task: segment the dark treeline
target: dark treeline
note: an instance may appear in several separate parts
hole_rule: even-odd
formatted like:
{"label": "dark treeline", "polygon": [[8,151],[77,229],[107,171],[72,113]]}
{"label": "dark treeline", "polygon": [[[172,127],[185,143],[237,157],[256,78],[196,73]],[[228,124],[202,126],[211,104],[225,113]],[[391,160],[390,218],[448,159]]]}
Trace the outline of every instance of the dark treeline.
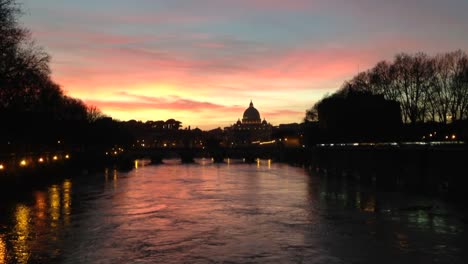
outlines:
{"label": "dark treeline", "polygon": [[4,111],[17,112],[40,112],[58,118],[66,118],[66,115],[73,114],[61,110],[76,109],[83,110],[82,115],[86,113],[84,104],[78,100],[64,96],[63,92],[60,87],[51,80],[49,64],[50,57],[40,47],[36,46],[30,36],[30,32],[19,25],[17,18],[21,13],[19,6],[14,0],[0,0],[0,48],[1,52],[0,69],[0,109]]}
{"label": "dark treeline", "polygon": [[[409,133],[413,136],[424,137],[424,130],[442,129],[452,126],[464,126],[468,117],[468,55],[464,52],[460,50],[430,57],[424,53],[408,54],[397,54],[392,62],[382,61],[376,64],[373,68],[358,74],[350,80],[345,82],[341,88],[333,94],[322,99],[311,108],[307,110],[305,120],[310,121],[318,120],[322,126],[330,123],[330,119],[335,120],[333,116],[346,116],[350,118],[343,118],[343,124],[347,122],[351,125],[362,126],[366,123],[367,127],[376,126],[385,127],[385,122],[390,121],[393,125],[393,132],[401,134]],[[381,108],[385,104],[390,105],[394,102],[399,104],[400,119],[403,123],[404,130],[399,129],[393,118],[388,119],[389,115],[395,115],[395,107]],[[356,102],[353,109],[344,107],[342,101],[345,100],[349,106]],[[426,129],[416,129],[416,127],[426,127]],[[335,109],[336,115],[329,109]],[[372,105],[379,106],[373,109]],[[380,95],[382,99],[375,97]],[[372,95],[374,99],[370,99]]]}
{"label": "dark treeline", "polygon": [[118,123],[104,119],[104,115],[96,108],[86,106],[81,100],[66,96],[60,86],[51,79],[49,66],[50,56],[34,43],[29,30],[20,25],[18,18],[22,13],[20,6],[15,0],[0,0],[0,118],[1,122],[0,137],[0,146],[4,152],[42,151],[46,149],[56,149],[65,145],[83,148],[88,143],[111,144],[127,138],[125,136],[119,137]]}

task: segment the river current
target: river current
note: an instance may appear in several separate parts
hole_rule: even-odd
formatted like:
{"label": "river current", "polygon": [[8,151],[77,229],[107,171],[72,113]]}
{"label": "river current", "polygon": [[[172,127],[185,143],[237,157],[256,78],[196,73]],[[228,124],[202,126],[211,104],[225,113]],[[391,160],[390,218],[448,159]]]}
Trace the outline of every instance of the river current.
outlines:
{"label": "river current", "polygon": [[4,199],[0,205],[0,263],[306,263],[468,263],[468,245],[467,216],[462,209],[435,198],[376,192],[371,186],[364,187],[349,181],[316,174],[305,169],[263,160],[251,165],[241,163],[215,164],[200,159],[196,164],[182,165],[172,161],[162,165],[150,166],[141,161],[135,163],[136,169],[126,173],[110,169],[99,173],[68,178],[45,187],[34,189],[11,199]]}

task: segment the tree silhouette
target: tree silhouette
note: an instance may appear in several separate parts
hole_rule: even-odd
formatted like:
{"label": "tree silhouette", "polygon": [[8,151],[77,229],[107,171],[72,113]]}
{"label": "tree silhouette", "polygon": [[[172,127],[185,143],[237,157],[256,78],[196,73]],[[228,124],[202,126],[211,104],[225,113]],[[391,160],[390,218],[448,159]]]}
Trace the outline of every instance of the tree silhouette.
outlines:
{"label": "tree silhouette", "polygon": [[95,106],[88,106],[87,109],[87,120],[92,123],[95,122],[100,119],[108,117],[102,113],[102,111]]}
{"label": "tree silhouette", "polygon": [[430,121],[445,123],[458,120],[468,119],[468,55],[464,52],[459,50],[431,57],[424,53],[408,54],[402,53],[396,55],[393,62],[382,61],[376,64],[372,69],[358,74],[350,80],[345,82],[337,94],[343,94],[350,90],[382,95],[388,100],[393,100],[400,103],[403,122],[413,124]]}
{"label": "tree silhouette", "polygon": [[27,29],[20,27],[17,18],[22,12],[18,4],[13,0],[0,0],[0,99],[0,108],[4,108],[22,110],[28,110],[37,102],[40,91],[44,83],[48,81],[50,72],[48,64],[50,57],[41,48],[34,44]]}
{"label": "tree silhouette", "polygon": [[[54,146],[62,139],[69,144],[94,144],[91,135],[108,135],[109,141],[114,130],[118,127],[118,122],[108,119],[97,125],[91,125],[105,117],[95,106],[87,107],[81,100],[66,96],[60,86],[51,80],[49,64],[50,56],[34,43],[28,30],[19,25],[18,18],[22,12],[19,4],[14,0],[0,0],[0,116],[2,120],[2,127],[0,135],[6,142],[14,142],[13,151],[30,151],[43,145]],[[115,142],[121,140],[114,136]],[[102,140],[96,140],[100,145]],[[31,131],[31,127],[36,128]]]}

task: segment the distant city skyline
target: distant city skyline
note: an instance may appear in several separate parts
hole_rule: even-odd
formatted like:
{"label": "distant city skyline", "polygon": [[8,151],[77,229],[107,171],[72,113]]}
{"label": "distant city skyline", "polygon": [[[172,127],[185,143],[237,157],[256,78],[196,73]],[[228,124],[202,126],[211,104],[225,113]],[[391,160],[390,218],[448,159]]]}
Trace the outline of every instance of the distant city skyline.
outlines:
{"label": "distant city skyline", "polygon": [[367,70],[380,60],[391,60],[399,52],[423,52],[434,54],[468,47],[468,18],[465,14],[468,9],[468,2],[461,0],[436,1],[432,0],[385,1],[381,0],[320,0],[316,1],[298,0],[285,1],[275,0],[202,0],[140,1],[119,0],[83,1],[22,0],[23,15],[21,19],[22,24],[31,30],[33,37],[52,57],[52,78],[61,85],[68,95],[79,98],[88,104],[96,106],[106,114],[121,120],[165,120],[172,118],[183,122],[184,127],[207,129],[229,126],[240,118],[252,99],[261,116],[273,124],[301,122],[306,110],[327,93],[332,93],[359,71]]}

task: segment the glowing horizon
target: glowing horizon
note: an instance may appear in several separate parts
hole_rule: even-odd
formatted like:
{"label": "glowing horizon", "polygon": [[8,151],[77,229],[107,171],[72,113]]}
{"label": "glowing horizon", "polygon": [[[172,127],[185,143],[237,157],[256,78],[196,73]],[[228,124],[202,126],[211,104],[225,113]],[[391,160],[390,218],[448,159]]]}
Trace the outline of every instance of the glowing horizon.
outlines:
{"label": "glowing horizon", "polygon": [[334,91],[360,70],[366,70],[381,60],[390,60],[399,52],[411,53],[420,51],[432,54],[460,49],[468,46],[468,36],[464,33],[468,25],[468,20],[463,11],[468,9],[468,3],[457,0],[444,1],[426,0],[394,1],[368,0],[343,1],[339,0],[318,1],[298,0],[285,1],[271,0],[198,0],[146,1],[104,0],[99,2],[88,0],[79,1],[23,0],[24,15],[21,19],[39,44],[52,55],[52,77],[68,94],[100,109],[106,114],[121,120],[165,120],[172,118],[182,121],[184,127],[208,129],[227,126],[237,121],[252,99],[262,118],[273,124],[301,122],[306,110],[326,94]]}

